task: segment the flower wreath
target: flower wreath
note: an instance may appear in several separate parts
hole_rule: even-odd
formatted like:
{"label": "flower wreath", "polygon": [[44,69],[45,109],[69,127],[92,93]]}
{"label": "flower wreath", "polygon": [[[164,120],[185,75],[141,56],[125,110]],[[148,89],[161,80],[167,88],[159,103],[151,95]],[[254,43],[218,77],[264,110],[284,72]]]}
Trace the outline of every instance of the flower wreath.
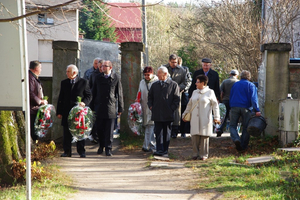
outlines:
{"label": "flower wreath", "polygon": [[69,113],[68,120],[69,130],[73,137],[73,141],[71,142],[75,142],[86,139],[88,138],[91,139],[90,133],[92,129],[94,120],[94,115],[91,109],[87,106],[83,107],[79,105],[80,101],[81,103],[81,98],[77,96],[77,100],[78,104],[71,109]]}
{"label": "flower wreath", "polygon": [[142,108],[140,103],[139,102],[135,102],[129,106],[128,113],[128,124],[130,128],[136,135],[140,135],[142,130],[142,121],[143,123],[142,114]]}
{"label": "flower wreath", "polygon": [[[55,109],[53,105],[52,104],[48,104],[46,105],[40,106],[39,111],[38,109],[34,125],[35,130],[35,134],[39,137],[44,137],[47,133],[50,127],[51,128],[53,124],[53,116],[55,116]],[[45,100],[47,100],[47,97],[44,97]]]}

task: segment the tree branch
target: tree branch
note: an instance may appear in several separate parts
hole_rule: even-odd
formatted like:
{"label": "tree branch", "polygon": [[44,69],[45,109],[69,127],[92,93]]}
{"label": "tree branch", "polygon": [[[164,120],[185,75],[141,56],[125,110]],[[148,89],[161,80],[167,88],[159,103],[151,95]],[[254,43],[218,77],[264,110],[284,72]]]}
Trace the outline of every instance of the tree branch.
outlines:
{"label": "tree branch", "polygon": [[0,23],[3,22],[10,22],[19,20],[27,17],[41,13],[45,11],[51,10],[56,8],[65,6],[74,2],[79,1],[77,0],[71,0],[64,3],[60,4],[58,4],[53,6],[49,6],[45,8],[43,8],[40,10],[35,11],[33,12],[27,13],[23,15],[15,17],[9,18],[0,19]]}

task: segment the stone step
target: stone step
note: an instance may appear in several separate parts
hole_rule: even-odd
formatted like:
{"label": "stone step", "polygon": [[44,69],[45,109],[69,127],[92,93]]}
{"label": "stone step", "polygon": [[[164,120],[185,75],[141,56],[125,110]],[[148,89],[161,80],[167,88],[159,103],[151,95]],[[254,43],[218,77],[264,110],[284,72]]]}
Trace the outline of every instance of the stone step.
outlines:
{"label": "stone step", "polygon": [[298,147],[288,147],[286,148],[279,148],[276,150],[285,151],[292,152],[296,151],[300,151],[300,148]]}
{"label": "stone step", "polygon": [[273,156],[261,156],[259,157],[249,158],[246,160],[248,164],[252,164],[265,163],[275,159]]}
{"label": "stone step", "polygon": [[172,168],[184,168],[184,163],[168,162],[151,162],[150,166],[153,167],[157,167]]}

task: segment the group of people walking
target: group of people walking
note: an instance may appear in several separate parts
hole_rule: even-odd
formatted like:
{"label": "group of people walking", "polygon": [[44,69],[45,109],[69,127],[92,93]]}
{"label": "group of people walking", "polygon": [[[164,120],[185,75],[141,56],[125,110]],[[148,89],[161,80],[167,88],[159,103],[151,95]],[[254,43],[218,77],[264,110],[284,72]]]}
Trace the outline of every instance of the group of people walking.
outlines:
{"label": "group of people walking", "polygon": [[[78,104],[83,107],[88,105],[96,114],[96,122],[93,128],[98,137],[99,145],[97,153],[101,154],[105,151],[106,156],[112,156],[112,151],[113,133],[117,112],[119,116],[123,111],[123,92],[120,78],[113,70],[112,62],[108,60],[97,60],[93,66],[95,70],[89,73],[89,83],[87,79],[78,77],[78,68],[72,64],[67,66],[66,73],[67,79],[62,80],[56,110],[57,117],[61,120],[61,124],[63,127],[63,146],[64,152],[61,157],[72,157],[72,147],[71,149],[72,136],[69,130],[68,121],[68,116],[71,109]],[[31,125],[32,123],[31,134],[33,140],[38,139],[34,132],[34,121],[39,106],[48,103],[47,101],[43,100],[43,93],[39,77],[41,70],[41,63],[37,61],[32,61],[30,64],[29,76],[30,89]],[[77,148],[77,152],[82,158],[86,158],[85,149],[85,140],[76,141]],[[81,97],[81,103],[77,102],[78,97]],[[98,65],[100,61],[102,65]]]}
{"label": "group of people walking", "polygon": [[[144,78],[140,83],[138,96],[141,96],[141,102],[144,113],[145,139],[142,150],[146,152],[153,151],[153,155],[163,156],[167,156],[170,138],[176,138],[179,130],[184,138],[186,129],[181,129],[188,123],[183,117],[190,112],[191,117],[190,122],[190,130],[193,152],[192,159],[206,160],[209,155],[209,137],[213,135],[213,131],[214,124],[221,124],[220,128],[216,130],[217,137],[221,137],[230,113],[230,131],[231,137],[238,151],[243,151],[247,149],[250,136],[247,132],[247,126],[252,114],[256,116],[260,116],[257,95],[257,90],[254,84],[250,82],[251,74],[249,71],[243,70],[241,74],[241,81],[238,80],[239,71],[234,69],[230,71],[230,77],[222,82],[220,87],[219,76],[217,72],[211,69],[212,63],[211,59],[207,58],[202,59],[202,69],[195,71],[192,79],[188,68],[178,64],[183,60],[172,53],[169,58],[169,63],[158,68],[157,73],[158,81],[151,67],[145,67],[144,72]],[[219,108],[220,101],[224,103],[226,107],[226,114],[221,123]],[[243,130],[240,138],[237,129],[240,118],[242,119],[242,124]],[[183,100],[188,103],[184,104]]]}
{"label": "group of people walking", "polygon": [[[250,137],[247,131],[247,125],[253,109],[256,116],[260,116],[256,86],[250,82],[251,76],[250,71],[241,71],[241,82],[237,78],[240,73],[236,70],[231,70],[229,79],[224,80],[220,86],[218,73],[211,68],[212,62],[209,58],[202,59],[202,68],[194,73],[192,78],[188,68],[181,65],[182,59],[173,53],[169,58],[169,63],[158,68],[156,76],[153,68],[148,66],[143,69],[144,78],[140,82],[136,101],[140,101],[143,112],[143,122],[145,137],[142,150],[158,156],[168,156],[170,138],[177,138],[179,131],[183,138],[188,131],[191,135],[193,152],[192,159],[206,160],[209,155],[209,138],[213,133],[213,124],[220,124],[219,102],[223,102],[227,110],[225,119],[217,132],[217,136],[221,136],[230,111],[230,129],[231,137],[239,152],[247,149]],[[71,146],[72,136],[69,130],[67,120],[69,111],[76,105],[77,96],[82,98],[81,107],[88,105],[96,114],[96,120],[91,133],[95,143],[100,144],[97,153],[101,154],[105,151],[105,156],[112,156],[112,144],[116,118],[124,111],[123,100],[123,92],[120,77],[115,73],[111,62],[96,58],[93,63],[93,67],[87,70],[82,79],[78,75],[78,68],[74,65],[68,65],[66,71],[67,79],[62,80],[57,105],[57,117],[62,119],[63,133],[63,144],[64,152],[61,157],[72,157]],[[38,77],[41,70],[41,64],[37,61],[31,61],[29,70],[31,118],[31,125],[38,106],[48,103],[43,98],[42,88]],[[81,157],[85,158],[85,140],[77,142],[77,152]],[[237,125],[241,116],[243,130],[241,138],[237,131]],[[188,113],[192,116],[189,123],[183,118]],[[31,134],[33,140],[37,139],[34,133]]]}

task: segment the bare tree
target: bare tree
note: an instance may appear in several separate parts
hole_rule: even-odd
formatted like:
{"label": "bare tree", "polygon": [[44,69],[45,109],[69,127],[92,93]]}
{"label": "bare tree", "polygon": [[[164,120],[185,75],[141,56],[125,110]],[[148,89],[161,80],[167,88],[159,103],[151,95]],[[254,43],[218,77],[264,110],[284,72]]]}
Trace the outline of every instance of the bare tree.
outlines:
{"label": "bare tree", "polygon": [[245,1],[241,2],[237,0],[223,0],[223,1],[209,5],[200,4],[199,6],[194,7],[193,14],[187,17],[180,17],[180,23],[176,30],[186,31],[184,34],[177,33],[177,36],[187,43],[193,42],[197,44],[199,57],[211,57],[215,62],[215,68],[222,74],[227,74],[231,69],[235,68],[240,70],[245,69],[251,71],[255,78],[257,74],[257,70],[260,63],[260,17],[254,12],[257,8],[255,4],[251,1]]}
{"label": "bare tree", "polygon": [[171,7],[158,5],[158,6],[149,7],[147,10],[147,29],[149,52],[149,61],[150,65],[156,68],[163,64],[167,64],[169,55],[173,53],[177,53],[181,46],[183,46],[184,41],[181,40],[176,36],[175,31],[172,27],[178,23],[178,17],[180,13],[183,13],[181,8],[173,8]]}
{"label": "bare tree", "polygon": [[264,9],[263,28],[263,32],[262,43],[268,43],[273,42],[277,43],[282,42],[287,43],[291,43],[292,45],[291,57],[300,57],[299,50],[299,45],[297,44],[300,39],[300,30],[299,32],[300,24],[300,17],[299,13],[300,5],[300,0],[287,0],[283,1],[273,0],[265,0]]}

